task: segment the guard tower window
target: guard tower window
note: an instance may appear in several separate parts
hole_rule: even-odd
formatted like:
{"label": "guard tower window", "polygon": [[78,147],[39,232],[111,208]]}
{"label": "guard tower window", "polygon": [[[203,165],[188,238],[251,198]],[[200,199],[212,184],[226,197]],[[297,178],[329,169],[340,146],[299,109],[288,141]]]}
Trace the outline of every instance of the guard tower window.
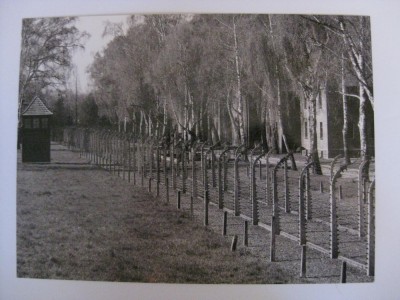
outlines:
{"label": "guard tower window", "polygon": [[48,119],[46,118],[42,118],[41,121],[41,128],[43,129],[47,129],[48,127]]}
{"label": "guard tower window", "polygon": [[40,128],[40,122],[39,118],[33,118],[33,128],[36,129]]}
{"label": "guard tower window", "polygon": [[24,128],[28,129],[32,128],[31,121],[31,119],[30,118],[26,118],[25,120],[24,118]]}

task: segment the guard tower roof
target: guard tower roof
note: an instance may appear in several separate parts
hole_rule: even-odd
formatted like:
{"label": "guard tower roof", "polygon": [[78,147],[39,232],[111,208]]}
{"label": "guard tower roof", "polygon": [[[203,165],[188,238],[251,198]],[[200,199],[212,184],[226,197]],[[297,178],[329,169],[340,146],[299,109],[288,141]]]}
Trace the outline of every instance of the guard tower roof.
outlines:
{"label": "guard tower roof", "polygon": [[42,116],[50,115],[54,114],[50,111],[39,97],[35,96],[34,98],[22,114],[22,116]]}

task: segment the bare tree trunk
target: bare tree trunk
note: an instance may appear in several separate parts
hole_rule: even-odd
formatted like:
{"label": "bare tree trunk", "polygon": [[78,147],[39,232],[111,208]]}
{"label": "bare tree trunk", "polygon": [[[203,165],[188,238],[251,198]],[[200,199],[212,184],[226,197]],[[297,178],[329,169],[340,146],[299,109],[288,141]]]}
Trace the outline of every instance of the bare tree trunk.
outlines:
{"label": "bare tree trunk", "polygon": [[310,151],[312,156],[312,160],[315,162],[313,168],[314,173],[318,175],[322,175],[322,172],[319,159],[317,141],[317,134],[316,127],[317,129],[316,114],[316,94],[314,97],[313,92],[308,99],[309,107],[309,119],[310,127],[309,125],[310,141]]}
{"label": "bare tree trunk", "polygon": [[162,135],[164,136],[166,135],[167,119],[167,102],[166,97],[163,97],[164,100],[163,105],[163,124]]}
{"label": "bare tree trunk", "polygon": [[358,123],[360,135],[360,157],[364,159],[367,157],[367,143],[368,145],[366,130],[366,99],[363,87],[360,84],[359,89],[360,102],[359,107],[359,123]]}
{"label": "bare tree trunk", "polygon": [[189,124],[189,107],[188,90],[187,86],[185,83],[185,88],[184,105],[184,123],[183,121],[184,128],[183,137],[185,141],[188,139],[187,132]]}
{"label": "bare tree trunk", "polygon": [[244,115],[243,102],[241,90],[241,76],[240,71],[239,56],[238,41],[237,36],[235,19],[233,18],[233,26],[234,48],[234,54],[236,71],[237,89],[236,91],[237,103],[238,104],[237,109],[238,126],[240,137],[240,143],[242,144],[246,142],[248,137],[245,136],[244,119]]}
{"label": "bare tree trunk", "polygon": [[221,103],[222,102],[218,101],[218,124],[217,131],[219,139],[220,140],[222,139],[221,126]]}
{"label": "bare tree trunk", "polygon": [[144,123],[143,118],[143,113],[141,110],[140,115],[140,121],[139,128],[140,136],[143,136],[143,121]]}
{"label": "bare tree trunk", "polygon": [[232,142],[234,145],[238,145],[241,144],[240,134],[240,130],[236,120],[232,111],[233,110],[232,105],[229,100],[229,92],[227,95],[227,99],[226,99],[228,115],[229,115],[231,123]]}
{"label": "bare tree trunk", "polygon": [[343,137],[343,153],[345,161],[346,164],[350,164],[349,150],[348,147],[348,108],[346,92],[344,74],[344,60],[343,55],[342,53],[341,68],[341,87],[342,91],[343,111],[343,127],[342,131]]}
{"label": "bare tree trunk", "polygon": [[[283,128],[282,116],[281,111],[282,111],[281,106],[281,98],[280,77],[278,65],[278,61],[276,61],[275,68],[275,73],[276,79],[278,107],[277,109],[278,129],[278,149],[279,153],[283,153],[282,139],[283,141],[287,152],[290,152],[287,142],[286,136],[284,131]],[[271,15],[268,15],[269,25],[269,29],[272,40],[272,44],[274,52],[277,53],[275,43],[275,37],[272,25]]]}

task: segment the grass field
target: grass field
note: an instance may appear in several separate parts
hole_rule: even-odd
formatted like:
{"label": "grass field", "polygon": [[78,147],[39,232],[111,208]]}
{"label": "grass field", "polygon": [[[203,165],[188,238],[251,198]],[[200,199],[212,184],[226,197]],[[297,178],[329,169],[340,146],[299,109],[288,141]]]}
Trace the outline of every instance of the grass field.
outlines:
{"label": "grass field", "polygon": [[297,277],[298,271],[290,267],[286,268],[280,263],[267,263],[242,247],[235,252],[230,252],[230,240],[190,219],[187,213],[178,211],[174,206],[163,203],[146,192],[143,188],[135,187],[103,170],[89,165],[79,154],[70,152],[62,146],[52,145],[52,164],[18,164],[17,225],[17,277],[84,280],[186,283],[268,283],[309,282]]}
{"label": "grass field", "polygon": [[[170,203],[166,203],[165,186],[161,186],[159,197],[155,197],[137,181],[138,186],[128,181],[124,172],[109,172],[92,164],[85,158],[61,145],[52,144],[52,162],[46,164],[18,163],[17,220],[17,277],[103,281],[185,283],[340,283],[341,262],[311,248],[307,249],[307,276],[300,277],[301,248],[298,243],[279,235],[276,239],[276,262],[270,262],[270,232],[261,227],[249,224],[248,246],[243,245],[243,219],[229,214],[227,236],[222,236],[222,212],[215,204],[209,207],[209,226],[203,226],[204,211],[203,202],[198,198],[194,203],[194,216],[190,217],[190,192],[182,195],[181,209],[176,208],[176,191],[170,190]],[[365,271],[352,266],[347,266],[347,282],[371,282],[375,278],[366,276]],[[359,239],[345,240],[342,234],[342,250],[364,253],[364,249],[358,249]],[[298,221],[294,215],[287,214],[282,224],[286,229],[295,228]],[[316,235],[328,234],[329,230],[317,227],[308,233]],[[230,251],[231,241],[234,235],[238,236],[238,249],[234,252]],[[327,209],[316,208],[321,212]]]}

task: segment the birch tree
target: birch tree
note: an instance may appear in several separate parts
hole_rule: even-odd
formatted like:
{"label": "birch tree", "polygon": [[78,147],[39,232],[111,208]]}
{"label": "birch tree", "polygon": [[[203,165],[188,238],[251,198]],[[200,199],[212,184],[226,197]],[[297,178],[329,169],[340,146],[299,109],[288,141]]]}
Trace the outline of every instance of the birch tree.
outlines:
{"label": "birch tree", "polygon": [[287,28],[286,32],[281,41],[284,53],[284,62],[288,72],[292,78],[297,84],[304,100],[306,102],[309,115],[309,126],[310,150],[312,158],[315,163],[314,170],[315,174],[322,174],[319,161],[317,138],[316,105],[318,96],[326,83],[328,73],[328,62],[325,57],[324,48],[319,44],[327,44],[329,41],[329,34],[320,27],[310,23],[299,17],[277,16],[279,25]]}
{"label": "birch tree", "polygon": [[24,104],[29,101],[36,95],[40,95],[45,88],[51,87],[56,89],[62,87],[65,83],[68,77],[68,72],[72,66],[72,52],[76,49],[83,48],[83,44],[88,35],[87,33],[79,31],[74,25],[76,18],[68,17],[61,17],[57,18],[37,18],[23,19],[22,28],[22,37],[20,61],[19,94],[18,116],[20,117],[21,111]]}
{"label": "birch tree", "polygon": [[358,95],[353,94],[348,96],[357,97],[359,100],[359,121],[358,123],[360,135],[360,153],[361,157],[366,158],[371,147],[369,143],[367,135],[367,122],[369,122],[367,115],[368,105],[373,111],[374,105],[372,69],[371,38],[370,18],[365,16],[313,16],[307,19],[325,28],[340,37],[345,47],[345,57],[349,62],[350,68],[353,74],[358,81],[359,90]]}

